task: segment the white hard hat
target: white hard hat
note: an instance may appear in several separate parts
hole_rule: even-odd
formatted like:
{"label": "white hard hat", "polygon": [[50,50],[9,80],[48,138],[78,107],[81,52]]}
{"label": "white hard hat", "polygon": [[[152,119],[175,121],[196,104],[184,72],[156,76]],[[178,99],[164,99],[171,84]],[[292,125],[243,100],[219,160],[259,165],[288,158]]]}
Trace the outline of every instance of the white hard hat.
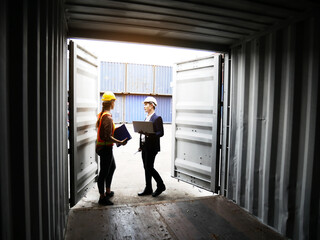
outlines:
{"label": "white hard hat", "polygon": [[150,96],[148,96],[144,101],[144,103],[148,102],[154,104],[152,105],[157,106],[157,102],[155,98]]}

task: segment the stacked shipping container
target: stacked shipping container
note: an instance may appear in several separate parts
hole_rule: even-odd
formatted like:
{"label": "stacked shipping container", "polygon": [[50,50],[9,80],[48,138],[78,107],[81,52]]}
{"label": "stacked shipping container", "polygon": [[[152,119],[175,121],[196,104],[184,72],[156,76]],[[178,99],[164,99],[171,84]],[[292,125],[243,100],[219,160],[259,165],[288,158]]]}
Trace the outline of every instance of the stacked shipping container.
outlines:
{"label": "stacked shipping container", "polygon": [[155,97],[158,102],[158,106],[156,109],[157,114],[162,116],[164,123],[171,123],[172,119],[172,90],[170,85],[172,81],[172,67],[168,66],[160,66],[140,64],[107,62],[102,61],[100,71],[100,93],[102,97],[103,91],[113,91],[117,98],[115,109],[112,112],[114,121],[117,123],[124,122],[130,123],[135,120],[142,120],[145,118],[145,114],[142,103],[145,98],[151,95]]}

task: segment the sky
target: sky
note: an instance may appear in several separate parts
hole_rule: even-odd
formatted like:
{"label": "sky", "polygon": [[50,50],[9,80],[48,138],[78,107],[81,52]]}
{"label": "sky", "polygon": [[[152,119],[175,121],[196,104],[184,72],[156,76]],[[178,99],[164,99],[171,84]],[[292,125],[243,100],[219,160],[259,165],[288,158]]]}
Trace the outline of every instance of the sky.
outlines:
{"label": "sky", "polygon": [[100,61],[116,62],[129,63],[148,64],[155,65],[172,66],[176,63],[190,60],[210,55],[214,52],[209,51],[181,48],[162,46],[157,45],[120,42],[111,41],[89,40],[71,39],[75,42],[94,54],[98,57]]}

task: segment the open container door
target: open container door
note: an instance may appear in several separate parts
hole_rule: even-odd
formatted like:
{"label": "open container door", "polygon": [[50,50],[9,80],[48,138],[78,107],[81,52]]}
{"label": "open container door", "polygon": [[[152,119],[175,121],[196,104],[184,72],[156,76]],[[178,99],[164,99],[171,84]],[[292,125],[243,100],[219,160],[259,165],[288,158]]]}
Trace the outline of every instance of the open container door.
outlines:
{"label": "open container door", "polygon": [[176,74],[173,85],[173,116],[172,127],[173,131],[172,164],[172,176],[176,178],[213,192],[218,192],[219,166],[219,161],[220,133],[219,129],[220,121],[220,90],[221,68],[221,54],[215,54],[208,57],[189,61],[176,64]]}
{"label": "open container door", "polygon": [[69,109],[70,134],[69,138],[70,142],[70,207],[74,206],[83,196],[94,181],[97,175],[98,171],[97,157],[95,153],[96,134],[96,129],[95,125],[99,102],[98,75],[98,58],[74,42],[70,40],[69,49],[70,56],[69,69]]}

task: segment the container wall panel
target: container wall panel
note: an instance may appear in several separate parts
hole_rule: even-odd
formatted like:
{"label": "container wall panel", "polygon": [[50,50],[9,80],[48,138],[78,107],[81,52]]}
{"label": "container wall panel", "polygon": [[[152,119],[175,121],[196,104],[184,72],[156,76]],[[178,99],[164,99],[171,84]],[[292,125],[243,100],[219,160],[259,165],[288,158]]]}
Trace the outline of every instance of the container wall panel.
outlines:
{"label": "container wall panel", "polygon": [[124,63],[106,62],[102,61],[100,65],[100,91],[124,92],[125,90],[126,69],[126,64]]}
{"label": "container wall panel", "polygon": [[131,63],[127,65],[127,92],[134,93],[147,93],[145,94],[153,93],[154,87],[154,68],[152,65],[132,64]]}
{"label": "container wall panel", "polygon": [[127,95],[125,98],[125,122],[132,123],[132,121],[142,121],[145,119],[146,115],[145,111],[144,110],[144,105],[143,103],[144,99],[148,96],[138,95]]}
{"label": "container wall panel", "polygon": [[[157,112],[161,113],[162,116],[165,123],[171,123],[172,117],[171,96],[172,92],[171,88],[172,74],[172,67],[162,66],[156,66],[140,64],[105,62],[101,62],[100,73],[101,71],[100,94],[102,97],[103,92],[107,90],[117,93],[117,99],[115,107],[113,111],[113,119],[116,123],[125,122],[131,122],[138,119],[144,119],[143,100],[151,93],[161,94],[169,96],[157,96],[157,100],[161,103],[157,108]],[[159,87],[154,87],[156,85]]]}
{"label": "container wall panel", "polygon": [[158,105],[156,108],[156,113],[162,117],[164,123],[171,123],[172,121],[172,97],[160,96],[162,97],[159,96],[155,97],[157,101]]}
{"label": "container wall panel", "polygon": [[158,94],[172,94],[172,89],[171,85],[172,81],[172,67],[166,66],[155,66],[155,93]]}
{"label": "container wall panel", "polygon": [[[132,121],[142,121],[145,119],[146,115],[144,108],[143,102],[144,100],[147,96],[141,95],[128,95],[126,96],[125,97],[125,122],[132,123]],[[156,108],[156,113],[162,117],[164,123],[171,123],[172,119],[172,98],[170,97],[155,97],[158,103],[158,105]]]}
{"label": "container wall panel", "polygon": [[115,123],[120,123],[124,122],[124,102],[126,97],[122,95],[116,95],[117,100],[116,100],[114,109],[112,110],[111,111],[112,116]]}
{"label": "container wall panel", "polygon": [[[1,50],[1,112],[3,117],[1,121],[1,165],[1,239],[63,239],[69,210],[68,187],[67,104],[67,96],[66,59],[67,50],[65,32],[65,22],[63,6],[64,1],[34,1],[28,0],[17,2],[3,0],[1,4],[1,35],[5,40],[0,42]],[[6,48],[6,53],[2,55]]]}
{"label": "container wall panel", "polygon": [[[111,112],[114,123],[122,123],[124,120],[123,115],[124,105],[123,107],[125,97],[126,96],[122,95],[115,94],[116,97],[115,106],[113,110],[111,110]],[[100,93],[100,103],[98,109],[99,113],[102,109],[102,102],[101,100],[103,93]]]}
{"label": "container wall panel", "polygon": [[320,42],[319,31],[320,27],[318,18],[312,18],[292,24],[287,27],[244,43],[233,48],[231,52],[231,78],[230,103],[231,109],[229,159],[226,196],[287,237],[294,239],[319,239],[319,190],[319,128],[320,124],[319,113],[319,46]]}

